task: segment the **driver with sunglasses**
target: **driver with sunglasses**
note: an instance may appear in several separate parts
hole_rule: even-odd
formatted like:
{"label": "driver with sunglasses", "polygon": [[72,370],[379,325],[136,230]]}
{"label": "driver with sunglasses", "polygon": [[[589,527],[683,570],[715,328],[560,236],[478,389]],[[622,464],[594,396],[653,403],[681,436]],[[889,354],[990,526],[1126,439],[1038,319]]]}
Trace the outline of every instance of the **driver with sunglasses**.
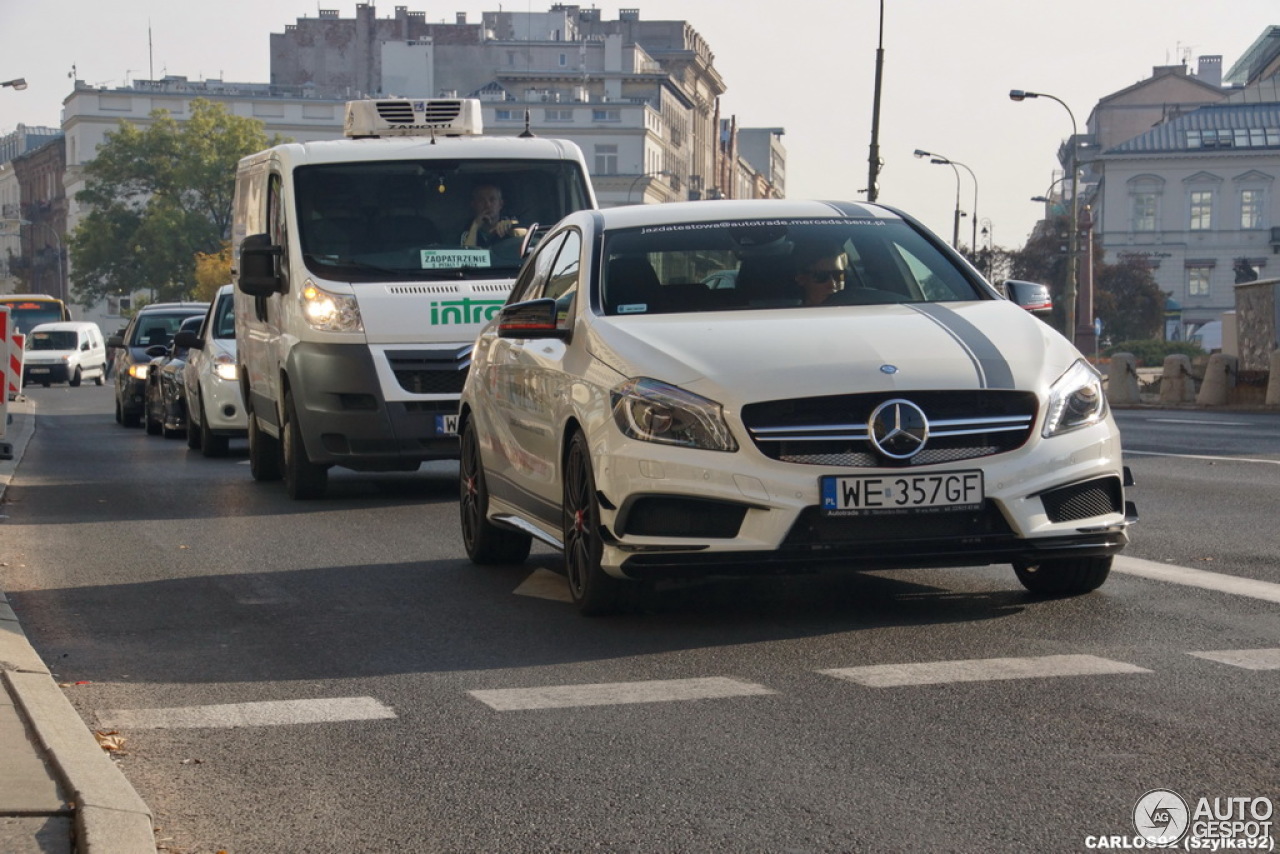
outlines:
{"label": "driver with sunglasses", "polygon": [[843,289],[846,275],[847,256],[839,245],[798,246],[794,255],[796,267],[795,280],[803,293],[803,304],[807,306],[821,305],[831,296]]}

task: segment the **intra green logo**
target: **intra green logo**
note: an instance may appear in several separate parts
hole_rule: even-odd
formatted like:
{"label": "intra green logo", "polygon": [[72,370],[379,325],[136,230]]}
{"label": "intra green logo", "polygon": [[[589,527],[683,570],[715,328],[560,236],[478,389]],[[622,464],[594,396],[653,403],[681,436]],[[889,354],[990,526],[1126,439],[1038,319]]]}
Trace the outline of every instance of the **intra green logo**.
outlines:
{"label": "intra green logo", "polygon": [[482,300],[465,297],[460,299],[435,302],[431,303],[430,325],[467,325],[485,322],[495,316],[504,304],[505,300]]}

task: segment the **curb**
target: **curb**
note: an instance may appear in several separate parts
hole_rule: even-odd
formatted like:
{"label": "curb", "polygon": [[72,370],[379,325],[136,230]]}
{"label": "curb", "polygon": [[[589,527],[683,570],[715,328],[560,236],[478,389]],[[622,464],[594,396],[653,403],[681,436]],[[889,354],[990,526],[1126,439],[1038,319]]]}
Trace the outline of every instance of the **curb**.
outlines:
{"label": "curb", "polygon": [[[26,637],[6,597],[0,591],[0,666],[6,688],[74,803],[75,851],[79,854],[155,854],[156,846],[150,809],[98,743],[85,722],[57,684]],[[14,446],[14,460],[0,462],[0,499],[35,429],[35,406],[20,396],[10,403],[11,423],[7,425],[4,438]]]}

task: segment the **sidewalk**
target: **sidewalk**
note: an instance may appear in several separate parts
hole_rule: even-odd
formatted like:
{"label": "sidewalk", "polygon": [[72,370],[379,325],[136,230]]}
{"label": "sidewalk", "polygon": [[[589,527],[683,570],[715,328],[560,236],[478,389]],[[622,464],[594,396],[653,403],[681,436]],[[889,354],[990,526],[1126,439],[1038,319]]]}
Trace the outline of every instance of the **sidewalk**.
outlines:
{"label": "sidewalk", "polygon": [[[0,851],[10,854],[155,854],[156,848],[149,809],[101,747],[28,641],[2,588],[5,577],[0,567],[0,819]],[[0,532],[6,523],[3,496],[35,428],[34,405],[21,397],[9,403],[10,421],[3,440],[13,445],[14,460],[0,460]]]}

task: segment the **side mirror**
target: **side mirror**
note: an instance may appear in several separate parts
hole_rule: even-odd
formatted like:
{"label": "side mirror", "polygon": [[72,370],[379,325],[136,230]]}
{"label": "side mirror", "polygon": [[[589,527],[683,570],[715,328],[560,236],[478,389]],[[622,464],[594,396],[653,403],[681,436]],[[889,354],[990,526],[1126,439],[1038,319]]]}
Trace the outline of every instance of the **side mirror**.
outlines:
{"label": "side mirror", "polygon": [[1004,291],[1007,298],[1026,310],[1036,314],[1051,312],[1053,307],[1048,287],[1043,284],[1026,281],[1012,280],[1006,280],[1003,284]]}
{"label": "side mirror", "polygon": [[115,348],[120,348],[124,347],[123,337],[120,333],[109,337],[106,342],[108,347]]}
{"label": "side mirror", "polygon": [[278,271],[278,260],[282,253],[281,246],[271,244],[269,234],[256,234],[245,237],[240,247],[238,288],[244,293],[254,297],[267,297],[282,290],[282,279]]}
{"label": "side mirror", "polygon": [[177,333],[174,340],[175,347],[189,349],[202,349],[202,343],[197,334],[188,330],[184,330]]}
{"label": "side mirror", "polygon": [[497,326],[499,338],[518,339],[555,338],[564,340],[570,338],[570,330],[562,328],[558,325],[558,305],[556,299],[544,298],[504,306],[498,315]]}

